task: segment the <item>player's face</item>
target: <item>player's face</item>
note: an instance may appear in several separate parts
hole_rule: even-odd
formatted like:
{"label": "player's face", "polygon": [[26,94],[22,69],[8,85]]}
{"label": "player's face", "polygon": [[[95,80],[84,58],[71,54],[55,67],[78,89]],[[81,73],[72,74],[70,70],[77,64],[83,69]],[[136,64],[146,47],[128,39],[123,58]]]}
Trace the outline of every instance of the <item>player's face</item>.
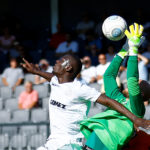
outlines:
{"label": "player's face", "polygon": [[65,56],[63,57],[56,61],[56,62],[53,68],[53,73],[56,75],[63,75],[66,71],[65,67],[66,68],[69,64],[70,66],[70,60],[66,57]]}

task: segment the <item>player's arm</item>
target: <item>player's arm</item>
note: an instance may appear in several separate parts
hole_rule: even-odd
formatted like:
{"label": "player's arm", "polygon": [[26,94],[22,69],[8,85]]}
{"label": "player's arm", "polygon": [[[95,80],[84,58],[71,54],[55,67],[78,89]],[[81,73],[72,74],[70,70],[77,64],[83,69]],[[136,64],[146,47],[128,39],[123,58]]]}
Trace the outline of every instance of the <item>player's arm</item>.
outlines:
{"label": "player's arm", "polygon": [[[96,102],[111,108],[111,109],[115,110],[124,115],[132,121],[135,125],[135,127],[139,127],[148,128],[150,127],[150,121],[148,120],[143,119],[139,118],[128,110],[126,107],[119,103],[115,100],[111,99],[104,94],[101,94],[98,98]],[[136,128],[137,130],[139,129],[137,128]]]}
{"label": "player's arm", "polygon": [[35,65],[31,63],[30,63],[25,59],[23,57],[24,64],[21,65],[29,72],[33,74],[38,75],[44,78],[48,81],[50,81],[53,76],[53,73],[50,73],[42,71]]}
{"label": "player's arm", "polygon": [[129,28],[130,28],[130,33],[127,29],[125,32],[126,35],[128,39],[129,49],[129,57],[127,67],[127,81],[129,94],[130,102],[131,107],[132,111],[134,114],[142,117],[144,115],[145,111],[145,109],[141,94],[139,84],[139,80],[138,63],[138,49],[143,41],[144,39],[144,37],[142,37],[143,30],[143,26],[141,24],[140,26],[136,23],[135,22],[133,26],[132,24]]}

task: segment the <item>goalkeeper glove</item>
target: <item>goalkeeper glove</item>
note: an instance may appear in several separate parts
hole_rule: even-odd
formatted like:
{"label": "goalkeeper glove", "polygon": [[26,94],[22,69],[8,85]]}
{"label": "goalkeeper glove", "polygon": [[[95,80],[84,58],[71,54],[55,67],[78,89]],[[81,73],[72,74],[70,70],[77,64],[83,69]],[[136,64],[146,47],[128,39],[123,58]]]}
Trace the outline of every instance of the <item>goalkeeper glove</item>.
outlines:
{"label": "goalkeeper glove", "polygon": [[134,23],[134,25],[130,25],[129,30],[130,28],[130,32],[127,30],[125,30],[125,35],[126,35],[128,39],[128,43],[129,55],[132,56],[136,56],[138,53],[138,49],[143,42],[145,38],[146,37],[142,36],[143,30],[144,29],[142,25],[139,26],[137,23]]}

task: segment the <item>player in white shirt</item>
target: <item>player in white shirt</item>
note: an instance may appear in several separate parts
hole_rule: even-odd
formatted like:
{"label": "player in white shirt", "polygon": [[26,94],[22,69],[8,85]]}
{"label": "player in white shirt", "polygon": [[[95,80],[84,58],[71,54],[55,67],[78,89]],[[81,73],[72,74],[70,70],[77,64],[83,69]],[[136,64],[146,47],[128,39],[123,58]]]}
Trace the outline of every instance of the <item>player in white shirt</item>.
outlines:
{"label": "player in white shirt", "polygon": [[49,73],[41,71],[34,65],[23,59],[25,63],[21,65],[31,73],[39,75],[50,81],[51,87],[51,95],[49,101],[50,120],[51,130],[51,134],[48,139],[46,143],[43,147],[38,148],[38,150],[77,150],[81,149],[83,136],[80,132],[79,127],[80,121],[86,118],[88,111],[90,107],[90,101],[97,102],[116,110],[121,113],[130,118],[133,122],[139,126],[143,123],[142,119],[138,118],[130,112],[122,105],[116,101],[109,98],[102,94],[98,92],[94,89],[87,86],[76,80],[75,79],[81,70],[82,66],[81,62],[79,58],[73,55],[64,55],[61,59],[56,61],[56,63],[53,68],[53,73]]}

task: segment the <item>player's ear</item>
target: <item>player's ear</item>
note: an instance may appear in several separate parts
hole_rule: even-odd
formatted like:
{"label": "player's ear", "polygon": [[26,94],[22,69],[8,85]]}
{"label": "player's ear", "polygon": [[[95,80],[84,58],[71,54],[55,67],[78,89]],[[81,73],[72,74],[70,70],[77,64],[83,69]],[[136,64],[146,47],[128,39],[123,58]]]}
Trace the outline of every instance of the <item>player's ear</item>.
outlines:
{"label": "player's ear", "polygon": [[71,65],[67,65],[65,68],[66,71],[69,72],[72,70],[72,66]]}

